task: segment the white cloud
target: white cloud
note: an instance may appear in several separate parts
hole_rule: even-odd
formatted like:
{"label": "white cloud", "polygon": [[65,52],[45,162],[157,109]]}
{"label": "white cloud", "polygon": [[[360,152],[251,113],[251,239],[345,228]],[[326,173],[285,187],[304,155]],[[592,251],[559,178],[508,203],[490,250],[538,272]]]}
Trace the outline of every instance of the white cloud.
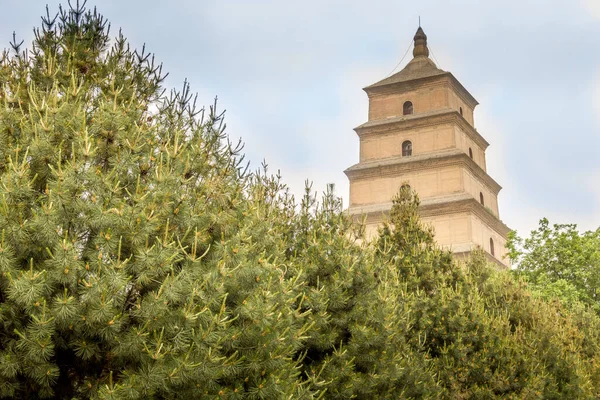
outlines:
{"label": "white cloud", "polygon": [[581,0],[581,3],[584,9],[592,16],[597,19],[600,19],[600,1],[598,0]]}

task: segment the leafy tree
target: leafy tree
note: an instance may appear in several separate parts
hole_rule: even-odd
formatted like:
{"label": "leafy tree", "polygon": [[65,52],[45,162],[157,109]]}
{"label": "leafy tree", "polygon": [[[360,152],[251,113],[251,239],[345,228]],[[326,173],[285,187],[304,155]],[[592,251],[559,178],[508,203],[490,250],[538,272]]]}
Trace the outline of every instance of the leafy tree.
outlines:
{"label": "leafy tree", "polygon": [[[597,330],[600,320],[594,314],[578,308],[576,317],[560,305],[533,298],[523,282],[516,281],[508,271],[501,271],[489,265],[483,252],[475,252],[469,261],[462,266],[453,262],[449,253],[441,250],[434,244],[432,231],[418,219],[418,196],[407,187],[402,187],[394,200],[389,223],[384,225],[378,240],[378,251],[382,259],[390,261],[405,288],[397,294],[411,314],[409,329],[405,331],[405,339],[413,351],[422,355],[420,368],[426,365],[436,379],[436,383],[414,397],[473,398],[589,398],[598,396],[598,368],[594,361],[598,356]],[[562,339],[568,337],[570,344],[566,346]]]}
{"label": "leafy tree", "polygon": [[532,290],[546,299],[557,298],[567,304],[572,304],[579,301],[600,311],[600,295],[598,291],[600,287],[600,229],[581,233],[574,224],[555,224],[551,226],[546,218],[540,220],[539,227],[531,233],[529,238],[524,239],[513,233],[508,241],[509,255],[511,261],[515,266],[517,275],[525,277],[532,286]]}

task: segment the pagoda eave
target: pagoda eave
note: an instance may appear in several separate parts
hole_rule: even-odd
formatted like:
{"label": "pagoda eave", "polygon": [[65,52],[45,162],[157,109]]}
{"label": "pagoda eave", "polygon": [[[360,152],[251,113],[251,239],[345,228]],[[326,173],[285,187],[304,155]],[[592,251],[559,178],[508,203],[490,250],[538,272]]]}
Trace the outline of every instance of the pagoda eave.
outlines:
{"label": "pagoda eave", "polygon": [[434,126],[445,123],[455,123],[476,143],[484,149],[488,148],[489,144],[469,122],[455,110],[451,109],[445,109],[416,114],[406,115],[377,120],[369,121],[353,129],[360,138],[400,131],[430,126]]}
{"label": "pagoda eave", "polygon": [[370,98],[373,95],[379,95],[397,92],[398,91],[409,91],[426,85],[445,81],[451,85],[465,102],[474,108],[479,104],[479,103],[451,72],[442,71],[442,73],[421,77],[415,79],[405,80],[389,83],[378,83],[362,88]]}
{"label": "pagoda eave", "polygon": [[380,177],[392,176],[430,169],[438,169],[442,167],[456,165],[460,166],[466,169],[486,184],[491,191],[497,195],[502,187],[466,154],[460,150],[454,149],[432,155],[428,154],[408,157],[394,157],[356,164],[344,171],[347,177],[352,180],[361,179],[370,179]]}
{"label": "pagoda eave", "polygon": [[[442,215],[448,215],[464,213],[472,213],[492,228],[506,240],[511,229],[506,225],[488,209],[476,200],[471,197],[461,195],[451,197],[446,197],[426,199],[422,201],[419,209],[420,216],[424,218]],[[388,215],[393,203],[367,205],[357,205],[353,206],[348,209],[348,214],[357,220],[361,216],[366,216],[371,223],[381,223]]]}

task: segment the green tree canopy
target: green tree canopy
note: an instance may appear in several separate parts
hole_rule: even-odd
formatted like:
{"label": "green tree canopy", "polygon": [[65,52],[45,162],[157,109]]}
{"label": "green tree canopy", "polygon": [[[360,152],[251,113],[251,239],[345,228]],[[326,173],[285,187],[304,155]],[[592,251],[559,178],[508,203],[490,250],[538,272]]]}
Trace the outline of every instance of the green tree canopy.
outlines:
{"label": "green tree canopy", "polygon": [[569,305],[579,301],[600,313],[600,229],[581,233],[574,224],[555,224],[551,226],[546,218],[540,220],[538,228],[531,233],[530,237],[524,239],[513,233],[508,242],[509,256],[515,267],[517,275],[525,277],[531,284],[534,291],[538,294],[548,299],[557,298]]}

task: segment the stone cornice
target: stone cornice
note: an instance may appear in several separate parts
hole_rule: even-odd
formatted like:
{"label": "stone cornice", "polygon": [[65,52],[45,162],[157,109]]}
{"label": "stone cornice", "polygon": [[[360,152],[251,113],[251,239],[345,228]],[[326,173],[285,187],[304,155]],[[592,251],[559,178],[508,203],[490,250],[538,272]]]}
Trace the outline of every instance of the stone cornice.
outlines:
{"label": "stone cornice", "polygon": [[[484,254],[489,262],[491,262],[503,269],[506,269],[510,267],[509,261],[507,259],[506,264],[502,261],[494,256],[493,256],[488,252],[484,250]],[[471,250],[465,251],[453,251],[455,259],[459,259],[468,260],[472,251],[478,248],[481,249],[481,246],[474,245]],[[507,257],[505,255],[505,260]]]}
{"label": "stone cornice", "polygon": [[458,125],[467,135],[471,139],[484,150],[490,145],[469,122],[460,115],[460,113],[452,109],[443,109],[445,110],[395,117],[384,119],[369,121],[353,129],[361,139],[373,136],[394,132],[408,130],[447,123],[453,123]]}
{"label": "stone cornice", "polygon": [[396,176],[416,171],[431,169],[438,169],[441,167],[457,165],[466,169],[487,186],[494,195],[497,195],[502,187],[466,154],[458,149],[453,150],[440,153],[426,154],[409,157],[396,157],[380,160],[361,163],[355,165],[345,170],[344,172],[350,180],[359,179],[369,179],[379,177],[383,177]]}
{"label": "stone cornice", "polygon": [[[489,226],[496,232],[506,240],[511,229],[476,200],[472,198],[461,198],[463,199],[453,200],[442,202],[422,203],[419,209],[420,216],[424,218],[442,215],[446,216],[454,214],[465,213],[472,213]],[[372,210],[363,213],[360,205],[348,210],[348,213],[355,218],[359,218],[361,215],[365,215],[370,223],[381,223],[383,219],[389,215],[389,211],[392,203],[388,203],[387,209]]]}
{"label": "stone cornice", "polygon": [[449,72],[415,79],[407,81],[392,83],[386,85],[365,87],[364,90],[370,98],[374,95],[381,95],[399,93],[413,90],[441,83],[449,83],[463,101],[472,108],[474,108],[479,104],[477,101],[456,78],[453,74]]}
{"label": "stone cornice", "polygon": [[459,97],[469,106],[473,109],[479,104],[478,102],[453,74],[449,73],[450,75],[450,81],[451,85],[455,90]]}
{"label": "stone cornice", "polygon": [[369,98],[384,95],[397,94],[423,88],[444,86],[448,83],[448,79],[440,79],[440,77],[444,77],[449,73],[445,72],[437,75],[418,78],[406,81],[397,82],[378,86],[368,86],[362,89],[367,93]]}
{"label": "stone cornice", "polygon": [[454,202],[438,203],[436,204],[424,205],[420,208],[421,216],[425,217],[441,215],[448,215],[452,213],[471,212],[502,236],[506,240],[508,237],[510,230],[504,223],[487,209],[479,202],[475,199],[471,198],[469,199],[461,200]]}

